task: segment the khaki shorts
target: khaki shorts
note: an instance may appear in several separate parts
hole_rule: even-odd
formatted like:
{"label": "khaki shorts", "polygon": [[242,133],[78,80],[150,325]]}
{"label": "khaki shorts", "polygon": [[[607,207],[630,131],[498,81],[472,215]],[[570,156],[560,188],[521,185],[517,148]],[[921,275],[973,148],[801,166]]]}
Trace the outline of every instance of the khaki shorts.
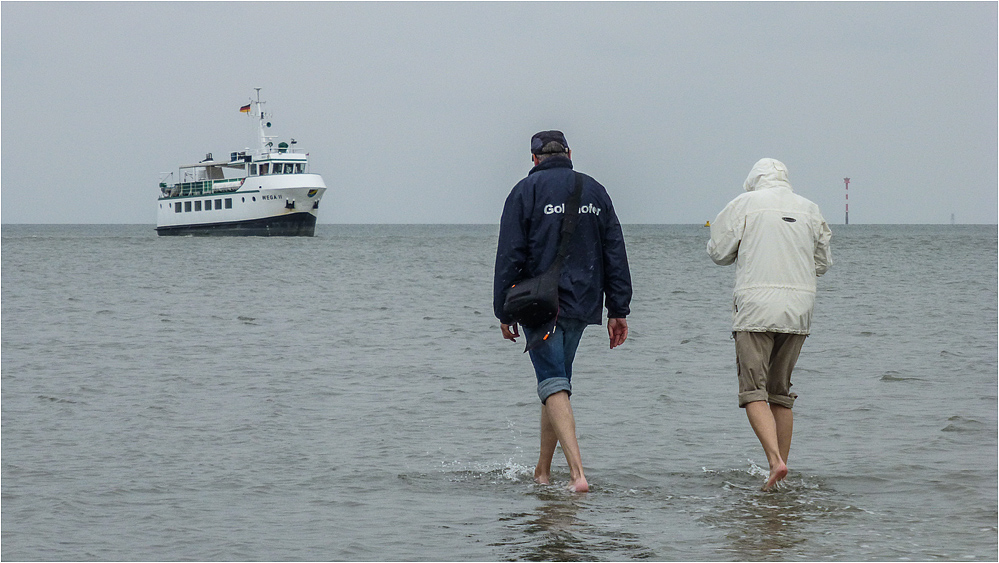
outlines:
{"label": "khaki shorts", "polygon": [[807,335],[769,332],[734,332],[739,389],[739,406],[744,408],[746,404],[756,401],[764,401],[791,409],[797,396],[790,391],[791,386],[790,377],[805,339]]}

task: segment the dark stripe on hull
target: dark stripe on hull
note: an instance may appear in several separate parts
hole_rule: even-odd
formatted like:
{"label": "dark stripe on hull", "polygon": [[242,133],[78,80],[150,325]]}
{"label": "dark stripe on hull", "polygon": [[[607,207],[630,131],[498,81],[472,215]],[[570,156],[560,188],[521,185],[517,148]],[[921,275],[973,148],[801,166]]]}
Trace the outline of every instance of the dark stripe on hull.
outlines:
{"label": "dark stripe on hull", "polygon": [[163,226],[157,227],[157,233],[161,236],[306,236],[310,237],[314,236],[317,217],[310,213],[304,212],[253,220],[233,222],[193,225]]}

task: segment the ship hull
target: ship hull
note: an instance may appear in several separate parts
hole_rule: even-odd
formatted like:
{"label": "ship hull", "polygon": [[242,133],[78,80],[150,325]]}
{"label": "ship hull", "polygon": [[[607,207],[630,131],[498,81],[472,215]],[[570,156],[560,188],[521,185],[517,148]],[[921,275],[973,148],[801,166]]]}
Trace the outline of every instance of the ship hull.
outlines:
{"label": "ship hull", "polygon": [[224,193],[208,193],[179,197],[164,197],[160,199],[156,232],[164,236],[314,236],[319,205],[326,188],[320,176],[311,174],[264,177],[252,177],[243,182],[240,190]]}
{"label": "ship hull", "polygon": [[161,236],[299,236],[314,237],[317,217],[309,212],[304,212],[249,220],[205,224],[166,226],[157,227],[157,233]]}

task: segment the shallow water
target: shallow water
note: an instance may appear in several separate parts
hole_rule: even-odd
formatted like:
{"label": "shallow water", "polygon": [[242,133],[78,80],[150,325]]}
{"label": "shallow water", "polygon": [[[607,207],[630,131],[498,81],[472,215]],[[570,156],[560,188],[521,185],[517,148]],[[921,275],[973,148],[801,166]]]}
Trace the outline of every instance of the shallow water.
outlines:
{"label": "shallow water", "polygon": [[737,402],[728,309],[735,269],[714,266],[704,252],[707,230],[698,226],[624,226],[635,288],[628,343],[611,352],[602,326],[586,329],[574,369],[574,408],[591,494],[567,493],[565,460],[557,453],[553,487],[530,482],[537,451],[538,406],[530,363],[521,345],[503,341],[491,312],[491,279],[496,240],[495,226],[319,226],[315,239],[157,238],[151,226],[2,226],[2,559],[11,560],[991,560],[997,559],[997,232],[995,226],[834,226],[832,270],[820,280],[815,322],[793,378],[798,395],[790,478],[775,492],[760,492],[767,462]]}

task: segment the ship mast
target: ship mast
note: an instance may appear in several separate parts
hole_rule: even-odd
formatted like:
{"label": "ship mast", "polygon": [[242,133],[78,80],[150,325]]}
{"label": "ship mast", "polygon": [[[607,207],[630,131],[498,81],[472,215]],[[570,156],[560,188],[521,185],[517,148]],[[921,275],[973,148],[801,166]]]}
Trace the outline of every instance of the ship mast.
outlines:
{"label": "ship mast", "polygon": [[256,96],[255,107],[259,120],[258,126],[260,147],[263,155],[270,152],[270,147],[274,144],[269,140],[275,138],[275,136],[270,136],[266,134],[266,130],[271,124],[267,120],[271,115],[264,112],[262,106],[265,102],[261,101],[259,93],[261,88],[256,87]]}

